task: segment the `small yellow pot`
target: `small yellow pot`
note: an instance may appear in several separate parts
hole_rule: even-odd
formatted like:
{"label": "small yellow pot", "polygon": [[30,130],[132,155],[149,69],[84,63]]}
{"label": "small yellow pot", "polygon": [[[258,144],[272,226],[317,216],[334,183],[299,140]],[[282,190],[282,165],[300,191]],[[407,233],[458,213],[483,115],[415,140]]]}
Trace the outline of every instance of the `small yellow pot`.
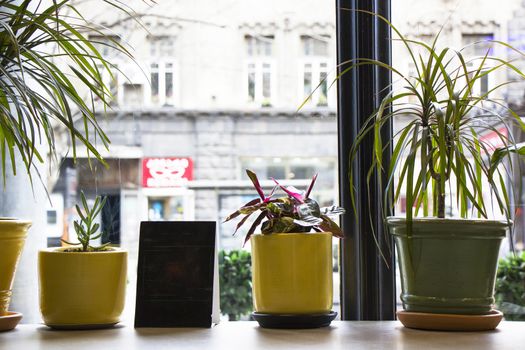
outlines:
{"label": "small yellow pot", "polygon": [[98,252],[63,252],[64,248],[52,248],[39,251],[38,259],[39,265],[40,307],[45,325],[56,328],[98,328],[110,326],[117,323],[124,308],[125,298],[127,263],[127,252],[120,249]]}
{"label": "small yellow pot", "polygon": [[27,235],[27,231],[31,225],[31,221],[23,221],[10,218],[0,218],[0,316],[6,316],[9,306],[12,286],[16,269]]}
{"label": "small yellow pot", "polygon": [[256,235],[251,236],[252,258],[252,275],[254,308],[256,312],[272,314],[320,314],[330,312],[333,304],[332,265],[332,233],[278,233],[280,234]]}

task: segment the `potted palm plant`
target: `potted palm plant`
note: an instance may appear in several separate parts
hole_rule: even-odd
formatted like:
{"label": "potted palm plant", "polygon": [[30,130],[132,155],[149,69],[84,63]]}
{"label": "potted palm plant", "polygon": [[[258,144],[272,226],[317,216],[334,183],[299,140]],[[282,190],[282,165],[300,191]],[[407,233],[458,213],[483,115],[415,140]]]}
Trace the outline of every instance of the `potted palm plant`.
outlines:
{"label": "potted palm plant", "polygon": [[[245,170],[260,197],[252,200],[227,217],[225,222],[244,215],[237,225],[236,232],[254,213],[258,213],[247,233],[244,242],[251,241],[252,261],[252,275],[253,301],[255,312],[251,315],[264,327],[291,328],[302,328],[327,326],[337,314],[331,311],[333,299],[332,282],[332,236],[343,237],[342,233],[338,225],[330,218],[345,212],[342,208],[336,206],[320,208],[318,203],[310,197],[317,175],[312,180],[308,188],[304,192],[290,186],[286,187],[281,185],[274,179],[275,185],[268,197],[264,192],[255,173],[249,170]],[[274,198],[275,192],[279,188],[285,192],[285,196]],[[261,224],[260,234],[253,234]]]}
{"label": "potted palm plant", "polygon": [[103,232],[98,233],[100,225],[96,220],[106,202],[106,198],[102,199],[97,196],[92,207],[89,206],[83,192],[81,192],[82,209],[76,204],[76,210],[81,220],[74,222],[74,227],[79,243],[63,242],[73,247],[50,248],[39,251],[38,259],[39,267],[40,307],[44,322],[48,326],[59,329],[100,328],[111,326],[117,323],[124,307],[127,265],[127,252],[119,248],[109,247],[109,243],[98,246],[92,246],[90,242],[101,237]]}
{"label": "potted palm plant", "polygon": [[[493,318],[498,320],[480,327],[495,328],[502,314],[494,310],[494,284],[501,241],[512,227],[511,186],[507,185],[506,168],[516,166],[511,153],[524,154],[525,149],[516,143],[512,135],[514,124],[523,129],[524,124],[516,113],[499,99],[498,91],[511,82],[504,82],[479,93],[480,80],[501,70],[511,70],[520,78],[524,76],[510,61],[500,57],[491,56],[489,51],[482,57],[466,58],[461,51],[439,46],[439,32],[431,44],[407,38],[383,17],[369,13],[388,23],[406,50],[416,73],[412,75],[404,74],[401,69],[370,59],[358,59],[347,64],[342,74],[361,65],[373,65],[390,70],[402,88],[387,95],[361,128],[351,148],[349,161],[351,169],[358,152],[371,152],[374,160],[368,176],[384,172],[388,181],[385,185],[383,206],[386,224],[396,243],[401,274],[402,300],[405,311],[398,312],[398,316],[405,325],[422,328],[457,329],[469,329],[468,325],[456,325],[456,320],[471,322]],[[396,118],[408,120],[395,135],[391,160],[387,164],[382,156],[386,146],[380,136],[385,121]],[[406,203],[406,214],[402,217],[389,216],[402,195]],[[491,40],[491,44],[521,55],[522,54],[504,42]],[[373,138],[373,148],[364,150],[361,146],[366,137]],[[366,189],[351,188],[352,199],[357,191]],[[457,212],[457,215],[447,215],[447,211]],[[445,322],[439,323],[439,317],[444,317]]]}
{"label": "potted palm plant", "polygon": [[[109,141],[99,124],[95,114],[95,106],[107,107],[112,99],[110,89],[103,77],[107,71],[111,75],[116,67],[102,57],[95,45],[107,45],[132,58],[125,47],[83,18],[72,0],[45,2],[26,0],[0,0],[0,166],[4,188],[9,175],[9,186],[26,179],[15,177],[20,162],[25,169],[32,186],[34,174],[38,174],[38,180],[45,186],[45,176],[37,170],[37,164],[56,159],[65,151],[58,146],[69,138],[71,156],[76,160],[78,144],[84,146],[88,157],[105,163],[96,147],[108,147]],[[9,258],[7,264],[0,263],[0,274],[2,281],[0,288],[1,299],[8,302],[12,280],[6,276],[12,276],[30,221],[0,218],[0,241],[18,239],[18,243],[0,244],[0,259]],[[131,15],[128,7],[120,1],[104,0],[102,1]],[[107,39],[99,43],[89,41],[88,33]],[[0,329],[4,323],[6,303],[0,310]]]}

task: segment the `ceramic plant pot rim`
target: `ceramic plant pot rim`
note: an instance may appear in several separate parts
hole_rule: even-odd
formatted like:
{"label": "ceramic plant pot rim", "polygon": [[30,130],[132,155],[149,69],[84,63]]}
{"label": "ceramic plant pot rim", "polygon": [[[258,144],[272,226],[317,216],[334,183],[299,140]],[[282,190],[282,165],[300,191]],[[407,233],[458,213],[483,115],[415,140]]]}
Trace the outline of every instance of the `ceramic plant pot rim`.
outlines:
{"label": "ceramic plant pot rim", "polygon": [[[418,217],[412,219],[412,222],[417,223],[447,224],[460,225],[464,224],[475,225],[488,225],[498,227],[509,227],[514,223],[510,220],[499,220],[476,218],[469,219],[457,218],[449,218],[427,217]],[[395,216],[390,216],[386,218],[387,224],[391,226],[397,226],[406,225],[407,220],[405,217]]]}
{"label": "ceramic plant pot rim", "polygon": [[481,219],[475,218],[471,219],[453,218],[422,217],[412,218],[412,232],[409,236],[407,221],[405,217],[387,217],[386,222],[392,236],[419,238],[463,238],[492,239],[505,237],[507,232],[512,225],[512,221]]}
{"label": "ceramic plant pot rim", "polygon": [[0,217],[0,239],[21,239],[27,237],[28,231],[32,224],[32,221],[28,220],[22,220],[15,218],[10,218]]}
{"label": "ceramic plant pot rim", "polygon": [[18,225],[16,226],[23,225],[31,225],[32,223],[33,222],[29,220],[25,220],[12,217],[0,217],[0,225]]}
{"label": "ceramic plant pot rim", "polygon": [[330,232],[304,232],[300,233],[275,233],[265,234],[259,233],[255,234],[250,238],[259,237],[276,237],[274,236],[281,237],[293,237],[314,236],[320,236],[328,234],[333,234]]}
{"label": "ceramic plant pot rim", "polygon": [[55,247],[53,248],[48,248],[40,249],[39,251],[46,254],[51,254],[74,255],[86,255],[86,256],[90,255],[113,254],[118,254],[127,253],[127,250],[120,248],[115,247],[111,247],[112,250],[98,251],[83,252],[79,251],[72,251],[66,252],[63,250],[75,248],[76,247]]}

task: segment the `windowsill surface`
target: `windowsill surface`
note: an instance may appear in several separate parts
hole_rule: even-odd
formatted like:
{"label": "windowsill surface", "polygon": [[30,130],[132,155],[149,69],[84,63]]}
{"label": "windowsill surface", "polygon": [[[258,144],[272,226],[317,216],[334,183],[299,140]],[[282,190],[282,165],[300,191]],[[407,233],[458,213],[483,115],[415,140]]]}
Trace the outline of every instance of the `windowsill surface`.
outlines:
{"label": "windowsill surface", "polygon": [[126,349],[149,350],[175,349],[179,350],[192,349],[232,350],[283,349],[289,350],[298,349],[400,349],[404,350],[459,349],[521,349],[525,343],[525,322],[502,322],[496,331],[486,332],[435,332],[414,330],[405,328],[397,321],[334,321],[330,327],[306,330],[276,330],[259,328],[256,322],[244,322],[224,322],[210,329],[194,328],[164,328],[160,329],[144,328],[135,330],[131,325],[120,325],[110,329],[90,331],[54,331],[42,325],[33,325],[21,324],[13,331],[0,333],[0,350],[15,349],[31,350],[36,349]]}

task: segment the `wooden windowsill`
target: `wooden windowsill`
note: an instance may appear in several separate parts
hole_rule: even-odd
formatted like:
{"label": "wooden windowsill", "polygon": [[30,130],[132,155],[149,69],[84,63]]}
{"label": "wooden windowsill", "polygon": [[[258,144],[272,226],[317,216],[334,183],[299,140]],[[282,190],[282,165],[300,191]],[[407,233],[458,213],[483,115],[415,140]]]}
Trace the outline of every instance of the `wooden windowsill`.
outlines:
{"label": "wooden windowsill", "polygon": [[235,350],[280,349],[292,350],[297,349],[349,349],[353,350],[366,349],[400,349],[404,350],[459,349],[522,349],[525,343],[525,322],[502,322],[496,331],[486,332],[435,332],[414,330],[405,328],[397,321],[336,321],[330,327],[306,330],[276,330],[259,328],[257,322],[224,322],[210,329],[192,328],[148,328],[136,329],[128,325],[120,325],[110,329],[89,331],[54,331],[42,325],[33,325],[21,324],[13,331],[0,333],[0,350],[67,349],[83,350],[124,349],[151,350],[174,349],[180,350],[191,349]]}

